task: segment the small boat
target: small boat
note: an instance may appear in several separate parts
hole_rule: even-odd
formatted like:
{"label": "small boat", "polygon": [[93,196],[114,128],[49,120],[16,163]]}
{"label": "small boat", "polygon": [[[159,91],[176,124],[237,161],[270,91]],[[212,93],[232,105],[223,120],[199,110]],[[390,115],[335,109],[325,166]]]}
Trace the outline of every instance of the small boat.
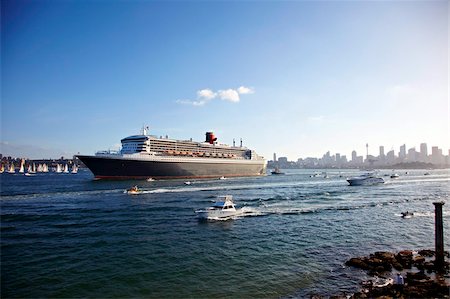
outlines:
{"label": "small boat", "polygon": [[223,176],[218,179],[222,180],[226,180],[226,177]]}
{"label": "small boat", "polygon": [[185,185],[191,185],[191,182],[189,181],[184,182]]}
{"label": "small boat", "polygon": [[401,217],[406,219],[410,218],[415,214],[412,212],[406,211],[408,212],[403,212],[401,213]]}
{"label": "small boat", "polygon": [[78,166],[75,164],[73,164],[71,172],[73,174],[77,174],[78,172]]}
{"label": "small boat", "polygon": [[138,188],[138,186],[134,186],[129,189],[125,191],[128,194],[139,194],[143,192],[143,191]]}
{"label": "small boat", "polygon": [[431,173],[428,172],[424,173],[424,175],[431,175],[429,174]]}
{"label": "small boat", "polygon": [[350,186],[359,186],[364,185],[362,186],[374,185],[383,184],[384,182],[383,178],[375,176],[373,173],[367,173],[357,177],[350,178],[346,179]]}
{"label": "small boat", "polygon": [[197,210],[195,212],[197,215],[198,219],[203,220],[226,220],[238,215],[242,213],[242,209],[236,209],[233,199],[232,195],[226,195],[224,196],[219,196],[216,202],[211,206],[205,209]]}
{"label": "small boat", "polygon": [[399,178],[399,175],[396,173],[393,174],[389,177],[394,179],[396,178]]}
{"label": "small boat", "polygon": [[68,164],[65,164],[64,167],[63,173],[69,173],[69,171]]}
{"label": "small boat", "polygon": [[8,173],[14,174],[15,172],[15,168],[14,163],[11,163],[8,170]]}
{"label": "small boat", "polygon": [[25,171],[25,162],[22,158],[19,170],[19,173],[24,173]]}
{"label": "small boat", "polygon": [[149,178],[145,181],[150,182],[155,181],[155,179],[154,179],[150,177],[151,178]]}
{"label": "small boat", "polygon": [[280,175],[284,174],[284,173],[280,171],[279,167],[276,167],[272,172],[271,170],[271,174],[274,175]]}

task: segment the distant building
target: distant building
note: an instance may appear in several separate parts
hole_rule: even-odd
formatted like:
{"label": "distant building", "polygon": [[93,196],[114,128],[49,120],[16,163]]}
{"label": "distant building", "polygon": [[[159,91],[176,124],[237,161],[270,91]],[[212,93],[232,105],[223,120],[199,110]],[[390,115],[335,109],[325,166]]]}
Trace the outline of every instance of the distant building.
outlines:
{"label": "distant building", "polygon": [[408,162],[413,162],[417,161],[417,153],[415,149],[416,148],[412,148],[408,150],[407,158]]}
{"label": "distant building", "polygon": [[385,162],[388,164],[394,164],[395,162],[396,157],[395,154],[394,150],[389,151],[386,155],[386,159]]}
{"label": "distant building", "polygon": [[275,154],[274,152],[273,157],[273,162],[277,162],[276,152]]}
{"label": "distant building", "polygon": [[287,164],[288,162],[288,158],[286,157],[279,157],[278,159],[278,163],[283,164]]}
{"label": "distant building", "polygon": [[405,144],[401,146],[400,145],[399,159],[402,161],[406,159],[406,146]]}
{"label": "distant building", "polygon": [[357,157],[357,153],[354,149],[352,152],[352,162],[356,163]]}
{"label": "distant building", "polygon": [[438,146],[433,146],[432,149],[431,159],[431,163],[438,165],[444,163],[443,155],[442,154],[442,150],[437,147]]}
{"label": "distant building", "polygon": [[421,143],[420,146],[420,161],[423,162],[427,162],[428,158],[427,144],[425,143]]}
{"label": "distant building", "polygon": [[383,156],[383,159],[385,155],[384,150],[384,146],[380,146],[379,149],[379,157],[382,158]]}

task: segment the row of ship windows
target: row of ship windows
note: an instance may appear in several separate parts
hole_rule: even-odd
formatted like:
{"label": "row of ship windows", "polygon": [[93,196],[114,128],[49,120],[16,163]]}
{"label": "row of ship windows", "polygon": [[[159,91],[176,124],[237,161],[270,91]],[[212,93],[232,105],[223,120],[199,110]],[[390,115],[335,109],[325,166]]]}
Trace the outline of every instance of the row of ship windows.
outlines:
{"label": "row of ship windows", "polygon": [[171,144],[169,145],[165,142],[152,142],[149,150],[148,145],[141,143],[130,143],[126,142],[122,144],[122,151],[142,151],[163,152],[171,154],[176,154],[183,153],[181,154],[202,153],[214,153],[226,155],[231,155],[242,156],[244,152],[243,150],[228,149],[212,147],[202,147],[191,144]]}

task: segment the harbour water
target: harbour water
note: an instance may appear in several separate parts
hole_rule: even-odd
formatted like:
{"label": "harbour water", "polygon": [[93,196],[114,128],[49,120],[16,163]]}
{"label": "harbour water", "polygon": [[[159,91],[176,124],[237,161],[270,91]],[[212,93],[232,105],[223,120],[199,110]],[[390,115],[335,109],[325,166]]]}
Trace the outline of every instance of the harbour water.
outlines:
{"label": "harbour water", "polygon": [[[385,185],[349,187],[344,177],[359,174],[357,170],[326,170],[328,177],[310,177],[316,170],[287,170],[285,175],[270,175],[258,178],[236,178],[192,181],[190,186],[181,181],[94,181],[90,171],[82,170],[77,174],[37,174],[33,176],[1,174],[1,298],[57,297],[61,298],[88,297],[216,298],[304,298],[312,294],[326,295],[357,291],[364,272],[343,265],[350,257],[366,255],[375,251],[396,251],[406,249],[434,249],[434,201],[444,201],[444,244],[447,251],[450,247],[450,170],[428,170],[428,176],[421,170],[402,170],[398,179],[385,178]],[[245,209],[246,215],[229,221],[198,222],[194,210],[209,206],[216,196],[232,194],[237,205]],[[148,191],[139,195],[126,195],[124,190],[135,184]],[[406,211],[414,212],[414,217],[405,220],[399,214]]]}

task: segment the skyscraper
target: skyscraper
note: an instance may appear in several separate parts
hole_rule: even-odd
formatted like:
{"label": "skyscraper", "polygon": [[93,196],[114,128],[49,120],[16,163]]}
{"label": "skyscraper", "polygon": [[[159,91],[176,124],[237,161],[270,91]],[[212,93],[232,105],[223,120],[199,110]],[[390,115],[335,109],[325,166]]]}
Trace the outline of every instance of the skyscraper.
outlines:
{"label": "skyscraper", "polygon": [[423,162],[427,162],[428,155],[427,148],[427,144],[425,143],[421,143],[420,146],[420,161]]}
{"label": "skyscraper", "polygon": [[400,147],[399,158],[403,161],[406,157],[406,146],[405,144],[401,146]]}
{"label": "skyscraper", "polygon": [[384,146],[380,146],[379,149],[379,157],[381,158],[385,156],[384,151]]}

